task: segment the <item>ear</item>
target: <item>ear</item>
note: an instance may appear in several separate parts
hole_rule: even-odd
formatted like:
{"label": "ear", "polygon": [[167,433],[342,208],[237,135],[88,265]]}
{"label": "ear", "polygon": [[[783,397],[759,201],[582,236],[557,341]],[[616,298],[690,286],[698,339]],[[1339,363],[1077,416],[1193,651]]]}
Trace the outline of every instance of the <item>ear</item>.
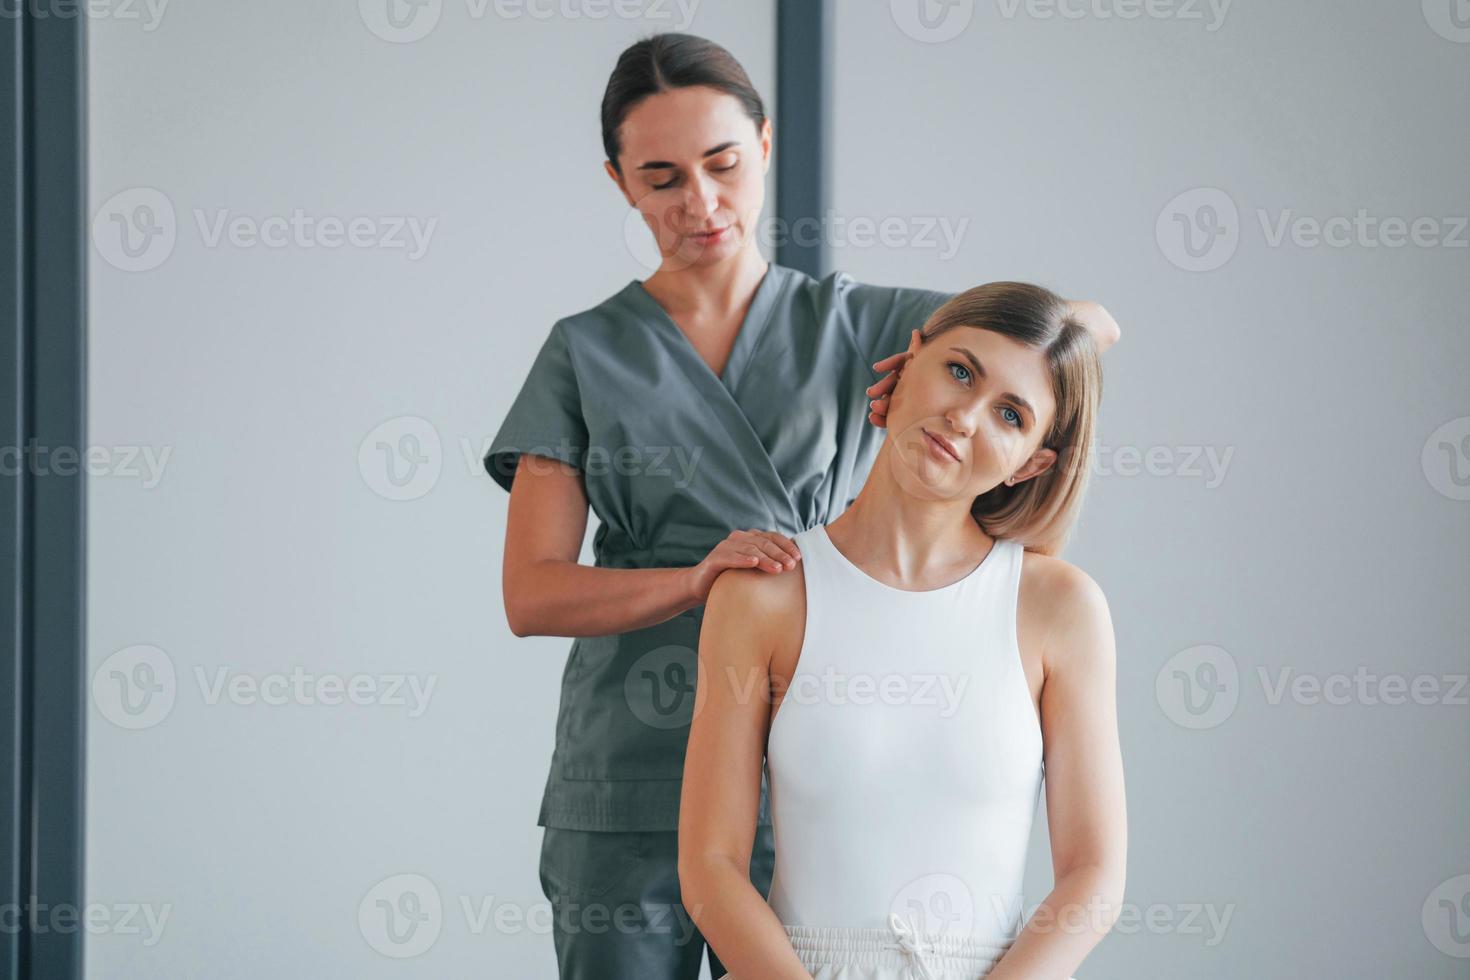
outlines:
{"label": "ear", "polygon": [[895,381],[894,393],[896,393],[898,383],[902,377],[903,371],[907,364],[922,348],[921,334],[918,329],[913,329],[911,333],[908,346],[904,352],[904,359],[894,371]]}
{"label": "ear", "polygon": [[636,208],[636,202],[627,189],[626,184],[623,178],[614,167],[610,161],[604,161],[604,167],[607,174],[617,186],[622,193],[629,206]]}
{"label": "ear", "polygon": [[921,348],[920,331],[916,329],[911,332],[909,344],[904,352],[904,358],[893,371],[893,384],[888,393],[883,397],[887,399],[890,410],[898,399],[903,385],[903,372],[908,363]]}
{"label": "ear", "polygon": [[1013,476],[1012,485],[1016,485],[1048,471],[1055,463],[1058,457],[1056,451],[1046,448],[1039,448]]}
{"label": "ear", "polygon": [[917,327],[911,331],[909,344],[906,352],[910,358],[918,353],[922,346],[921,331]]}
{"label": "ear", "polygon": [[763,174],[769,170],[772,142],[773,126],[768,116],[763,122],[759,136],[763,162]]}

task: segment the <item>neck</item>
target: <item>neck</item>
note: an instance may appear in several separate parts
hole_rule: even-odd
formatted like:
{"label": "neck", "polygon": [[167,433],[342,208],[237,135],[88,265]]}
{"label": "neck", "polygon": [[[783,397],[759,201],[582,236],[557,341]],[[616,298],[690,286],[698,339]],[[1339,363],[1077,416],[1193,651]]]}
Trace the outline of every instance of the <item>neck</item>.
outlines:
{"label": "neck", "polygon": [[680,267],[682,262],[666,263],[643,282],[643,286],[671,313],[712,310],[729,311],[747,303],[770,266],[752,240],[738,252],[717,264]]}
{"label": "neck", "polygon": [[952,499],[925,499],[907,491],[894,476],[894,467],[904,465],[895,454],[891,440],[885,441],[861,490],[848,509],[827,527],[834,538],[842,542],[845,554],[868,567],[888,571],[896,580],[921,580],[929,571],[976,564],[995,541],[982,530],[969,511],[974,499],[968,496]]}

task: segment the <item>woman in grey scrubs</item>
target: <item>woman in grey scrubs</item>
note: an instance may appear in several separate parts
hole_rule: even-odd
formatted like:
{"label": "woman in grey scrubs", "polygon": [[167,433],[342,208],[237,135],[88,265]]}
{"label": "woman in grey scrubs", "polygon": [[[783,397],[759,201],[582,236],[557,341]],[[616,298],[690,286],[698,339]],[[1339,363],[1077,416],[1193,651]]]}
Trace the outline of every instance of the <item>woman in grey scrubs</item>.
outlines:
{"label": "woman in grey scrubs", "polygon": [[[680,901],[677,865],[678,808],[686,743],[696,705],[695,664],[704,605],[714,579],[727,568],[757,568],[779,575],[801,560],[791,535],[835,519],[855,497],[881,444],[885,395],[902,364],[909,337],[951,293],[862,284],[839,272],[819,280],[762,259],[755,238],[771,151],[771,125],[745,71],[725,49],[699,37],[665,33],[636,43],[621,54],[602,100],[602,128],[607,172],[656,237],[663,262],[645,282],[631,281],[601,304],[554,322],[483,462],[492,478],[511,493],[503,571],[505,607],[513,633],[574,637],[562,678],[553,758],[540,807],[542,888],[552,904],[554,942],[562,980],[695,980],[705,944]],[[769,891],[773,857],[767,790],[762,786],[749,878],[764,895]],[[1117,326],[1097,304],[1074,304],[1103,348],[1117,338]],[[589,505],[601,521],[594,537],[595,567],[578,564]],[[726,972],[710,952],[711,977]]]}

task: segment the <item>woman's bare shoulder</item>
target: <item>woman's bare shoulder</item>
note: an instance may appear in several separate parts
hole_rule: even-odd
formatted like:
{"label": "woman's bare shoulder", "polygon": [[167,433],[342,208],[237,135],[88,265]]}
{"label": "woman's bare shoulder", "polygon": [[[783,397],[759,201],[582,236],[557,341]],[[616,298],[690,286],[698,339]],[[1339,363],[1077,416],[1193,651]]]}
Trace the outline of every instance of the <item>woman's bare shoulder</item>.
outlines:
{"label": "woman's bare shoulder", "polygon": [[1023,552],[1022,571],[1020,589],[1022,593],[1031,592],[1040,598],[1051,598],[1064,602],[1075,602],[1087,592],[1094,592],[1101,597],[1101,588],[1089,574],[1079,567],[1061,558],[1028,550]]}
{"label": "woman's bare shoulder", "polygon": [[1027,551],[1023,556],[1017,603],[1017,616],[1023,630],[1033,636],[1044,637],[1044,654],[1048,667],[1056,663],[1065,652],[1098,648],[1102,639],[1111,636],[1111,621],[1106,597],[1097,582],[1083,569],[1058,557]]}
{"label": "woman's bare shoulder", "polygon": [[805,594],[804,577],[799,562],[795,568],[773,573],[757,569],[727,569],[716,578],[707,601],[705,621],[708,625],[712,614],[726,625],[738,625],[742,635],[770,641],[764,648],[769,650],[779,641],[799,632],[805,613]]}

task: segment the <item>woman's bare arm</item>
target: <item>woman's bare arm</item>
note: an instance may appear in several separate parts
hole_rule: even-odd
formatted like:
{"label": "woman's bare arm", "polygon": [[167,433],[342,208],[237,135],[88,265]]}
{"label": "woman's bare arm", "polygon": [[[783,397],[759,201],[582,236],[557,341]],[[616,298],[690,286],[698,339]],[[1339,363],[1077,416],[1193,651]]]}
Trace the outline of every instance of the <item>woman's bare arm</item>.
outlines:
{"label": "woman's bare arm", "polygon": [[720,575],[710,593],[701,632],[694,717],[688,741],[680,807],[678,869],[683,904],[732,977],[741,980],[810,980],[776,914],[750,880],[749,871],[759,807],[761,776],[770,716],[770,667],[774,636],[785,630],[793,597],[800,600],[800,576],[767,576],[739,569]]}
{"label": "woman's bare arm", "polygon": [[518,463],[510,496],[502,574],[503,596],[509,626],[515,635],[597,636],[634,630],[661,623],[705,600],[713,581],[726,567],[749,568],[772,574],[794,567],[800,551],[789,537],[768,531],[735,530],[694,567],[614,569],[579,564],[578,560],[587,525],[588,505],[583,476],[575,467],[549,457],[523,453]]}
{"label": "woman's bare arm", "polygon": [[613,569],[578,564],[587,525],[588,503],[581,473],[571,465],[546,457],[524,454],[520,457],[510,496],[502,574],[503,594],[509,627],[517,635],[595,636],[635,630],[665,621],[697,604],[689,568]]}
{"label": "woman's bare arm", "polygon": [[1088,574],[1058,560],[1046,584],[1049,628],[1043,643],[1044,680],[1041,704],[1047,810],[1055,885],[990,975],[988,980],[1066,980],[1115,923],[1121,910],[1126,876],[1126,810],[1123,772],[1117,727],[1114,635],[1106,598]]}

